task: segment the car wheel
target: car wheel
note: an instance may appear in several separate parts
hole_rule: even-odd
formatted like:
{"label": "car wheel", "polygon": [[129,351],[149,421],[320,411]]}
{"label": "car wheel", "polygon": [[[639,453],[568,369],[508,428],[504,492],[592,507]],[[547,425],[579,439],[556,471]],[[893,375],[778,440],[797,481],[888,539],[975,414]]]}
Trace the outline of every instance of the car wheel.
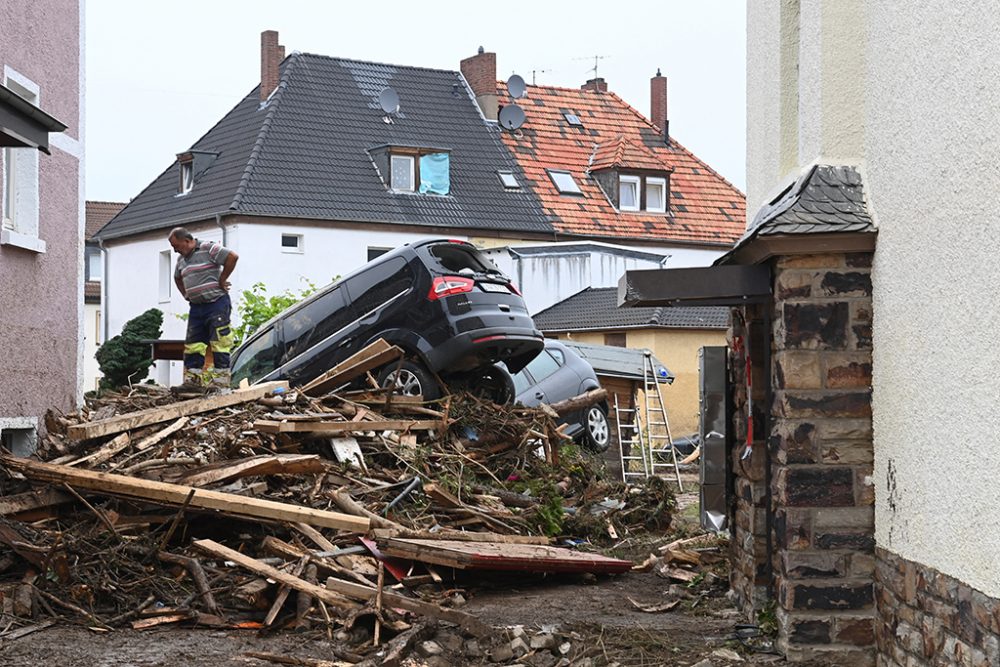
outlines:
{"label": "car wheel", "polygon": [[591,449],[598,452],[603,452],[607,450],[610,444],[610,430],[607,416],[603,409],[597,405],[593,405],[587,409],[585,422],[584,435],[584,443]]}
{"label": "car wheel", "polygon": [[397,367],[397,364],[391,364],[382,370],[379,376],[379,384],[383,387],[395,387],[398,394],[406,396],[422,396],[424,400],[434,400],[440,397],[441,392],[437,382],[428,370],[418,363],[411,361],[405,361]]}

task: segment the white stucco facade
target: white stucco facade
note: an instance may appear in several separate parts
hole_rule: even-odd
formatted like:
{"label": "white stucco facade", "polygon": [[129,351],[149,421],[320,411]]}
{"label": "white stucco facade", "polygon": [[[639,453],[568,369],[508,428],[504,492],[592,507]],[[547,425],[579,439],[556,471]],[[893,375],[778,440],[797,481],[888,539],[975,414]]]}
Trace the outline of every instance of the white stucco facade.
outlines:
{"label": "white stucco facade", "polygon": [[1000,17],[993,2],[935,2],[909,6],[904,13],[880,2],[868,5],[865,137],[868,190],[880,230],[874,266],[874,409],[877,543],[902,556],[934,567],[994,597],[1000,597],[996,554],[1000,553],[1000,461],[995,452],[1000,423],[997,331],[1000,324],[1000,176],[995,163],[1000,150],[1000,92],[995,84],[1000,67]]}
{"label": "white stucco facade", "polygon": [[873,404],[875,465],[876,539],[878,546],[963,581],[991,597],[1000,597],[995,555],[1000,552],[1000,503],[997,492],[1000,461],[994,450],[1000,425],[997,327],[1000,323],[1000,261],[1000,176],[995,163],[1000,150],[1000,93],[995,82],[1000,71],[1000,17],[993,2],[895,4],[840,0],[777,0],[748,3],[748,218],[813,163],[854,165],[862,172],[869,210],[879,229],[873,268],[874,353]]}

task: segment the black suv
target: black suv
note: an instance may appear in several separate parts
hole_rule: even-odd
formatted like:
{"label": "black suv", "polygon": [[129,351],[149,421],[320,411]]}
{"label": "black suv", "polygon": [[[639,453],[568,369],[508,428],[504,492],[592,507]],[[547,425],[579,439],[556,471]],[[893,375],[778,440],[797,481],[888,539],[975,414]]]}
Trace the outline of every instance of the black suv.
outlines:
{"label": "black suv", "polygon": [[404,245],[376,259],[283,312],[258,329],[232,356],[232,378],[235,385],[245,378],[252,383],[287,378],[293,386],[306,383],[379,338],[403,348],[407,355],[397,375],[395,363],[381,370],[379,382],[398,384],[404,392],[436,399],[440,391],[435,374],[450,382],[477,382],[478,373],[485,370],[486,381],[490,381],[494,362],[502,361],[514,372],[521,369],[543,349],[543,335],[535,328],[522,297],[509,279],[472,245],[464,241],[434,240]]}

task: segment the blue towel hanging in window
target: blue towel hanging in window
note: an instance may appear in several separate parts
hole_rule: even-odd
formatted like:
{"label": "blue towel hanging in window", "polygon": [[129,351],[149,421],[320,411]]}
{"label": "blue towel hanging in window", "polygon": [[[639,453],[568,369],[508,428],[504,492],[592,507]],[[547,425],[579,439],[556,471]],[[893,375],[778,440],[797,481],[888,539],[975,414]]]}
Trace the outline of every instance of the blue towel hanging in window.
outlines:
{"label": "blue towel hanging in window", "polygon": [[420,156],[420,183],[419,192],[446,195],[450,192],[449,153],[434,153]]}

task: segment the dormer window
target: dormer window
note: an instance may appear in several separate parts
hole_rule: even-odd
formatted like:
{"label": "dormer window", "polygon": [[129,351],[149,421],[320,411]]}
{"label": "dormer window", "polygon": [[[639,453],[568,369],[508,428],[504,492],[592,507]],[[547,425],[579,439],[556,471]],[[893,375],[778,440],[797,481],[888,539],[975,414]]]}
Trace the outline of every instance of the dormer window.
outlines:
{"label": "dormer window", "polygon": [[619,206],[621,211],[640,211],[640,192],[641,178],[636,176],[621,175],[619,181]]}
{"label": "dormer window", "polygon": [[190,162],[180,164],[180,175],[179,194],[186,194],[192,190],[193,186],[193,164]]}
{"label": "dormer window", "polygon": [[393,154],[391,157],[391,189],[399,191],[413,191],[415,188],[415,158],[411,155],[399,155]]}

